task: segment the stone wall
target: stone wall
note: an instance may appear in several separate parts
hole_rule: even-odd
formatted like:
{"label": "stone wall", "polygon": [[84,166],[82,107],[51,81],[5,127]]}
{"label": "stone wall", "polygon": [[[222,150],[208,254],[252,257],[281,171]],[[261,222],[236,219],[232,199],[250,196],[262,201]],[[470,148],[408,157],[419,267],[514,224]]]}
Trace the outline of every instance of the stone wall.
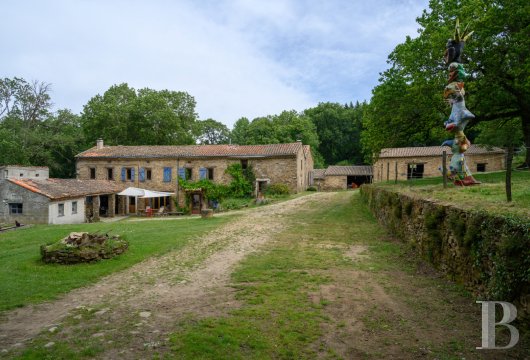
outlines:
{"label": "stone wall", "polygon": [[[424,173],[423,177],[432,177],[441,176],[439,169],[442,164],[442,156],[432,157],[417,157],[395,158],[381,158],[377,160],[373,167],[374,175],[374,182],[389,181],[395,180],[395,167],[396,161],[398,166],[397,177],[398,180],[407,180],[407,174],[408,164],[424,164]],[[477,173],[477,164],[486,164],[486,172],[505,170],[505,154],[486,154],[474,155],[470,154],[465,157],[467,164],[472,174]],[[447,162],[448,167],[451,156],[450,150],[448,151]]]}
{"label": "stone wall", "polygon": [[347,176],[343,175],[345,176],[327,176],[326,175],[324,179],[319,180],[320,185],[319,190],[323,191],[346,190],[347,188]]}
{"label": "stone wall", "polygon": [[519,319],[530,320],[530,220],[506,216],[495,215],[481,211],[468,211],[449,205],[437,203],[426,199],[416,198],[368,185],[362,185],[360,194],[379,222],[393,234],[408,244],[452,280],[464,285],[480,299],[513,302],[519,310]]}
{"label": "stone wall", "polygon": [[[0,221],[7,223],[14,223],[16,220],[23,224],[47,224],[49,219],[48,217],[49,209],[49,199],[46,197],[28,190],[12,183],[7,180],[0,180]],[[22,214],[10,214],[9,207],[9,203],[23,203]]]}

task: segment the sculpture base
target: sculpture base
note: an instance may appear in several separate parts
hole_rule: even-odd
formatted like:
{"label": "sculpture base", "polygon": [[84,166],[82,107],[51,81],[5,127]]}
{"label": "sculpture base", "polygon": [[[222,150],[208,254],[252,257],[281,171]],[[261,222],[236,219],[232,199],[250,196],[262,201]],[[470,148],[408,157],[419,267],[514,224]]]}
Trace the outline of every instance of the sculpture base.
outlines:
{"label": "sculpture base", "polygon": [[454,184],[457,186],[468,186],[481,184],[482,183],[478,181],[472,176],[466,176],[464,179],[460,180],[454,180]]}

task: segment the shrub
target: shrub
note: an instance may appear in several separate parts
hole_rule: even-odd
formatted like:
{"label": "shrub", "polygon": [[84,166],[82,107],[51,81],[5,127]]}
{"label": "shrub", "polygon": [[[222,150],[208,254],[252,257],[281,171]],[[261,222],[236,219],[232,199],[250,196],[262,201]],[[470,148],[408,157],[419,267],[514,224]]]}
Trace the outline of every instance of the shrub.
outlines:
{"label": "shrub", "polygon": [[290,193],[289,188],[286,184],[278,183],[276,184],[272,184],[267,187],[266,193],[269,195],[287,195]]}
{"label": "shrub", "polygon": [[313,186],[311,186],[307,188],[307,191],[317,191],[317,188]]}

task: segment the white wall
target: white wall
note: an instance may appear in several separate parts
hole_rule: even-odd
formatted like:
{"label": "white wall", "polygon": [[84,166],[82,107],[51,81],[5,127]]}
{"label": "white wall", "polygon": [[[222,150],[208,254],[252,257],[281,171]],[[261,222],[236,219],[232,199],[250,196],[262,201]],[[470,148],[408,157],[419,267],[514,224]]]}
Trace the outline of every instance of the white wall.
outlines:
{"label": "white wall", "polygon": [[[85,223],[85,210],[84,197],[80,197],[82,198],[72,199],[61,201],[50,202],[49,207],[49,224],[68,224]],[[72,203],[77,201],[77,213],[72,215]],[[64,216],[59,216],[59,204],[64,204]]]}

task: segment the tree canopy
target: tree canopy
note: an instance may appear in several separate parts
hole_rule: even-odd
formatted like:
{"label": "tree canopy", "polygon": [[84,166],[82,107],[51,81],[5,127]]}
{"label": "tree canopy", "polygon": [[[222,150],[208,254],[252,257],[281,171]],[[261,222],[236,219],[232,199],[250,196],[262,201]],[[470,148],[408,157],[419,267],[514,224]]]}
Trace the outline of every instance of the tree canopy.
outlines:
{"label": "tree canopy", "polygon": [[265,144],[285,143],[294,142],[299,140],[306,144],[311,146],[314,160],[315,160],[315,166],[323,167],[323,160],[317,149],[320,141],[314,124],[309,117],[292,109],[291,111],[284,111],[278,115],[271,115],[256,118],[251,121],[245,118],[241,118],[236,122],[232,131],[232,143],[242,145]]}
{"label": "tree canopy", "polygon": [[124,83],[110,87],[103,95],[96,95],[85,105],[81,116],[85,137],[104,138],[109,145],[168,145],[191,144],[195,143],[195,135],[197,115],[195,111],[196,102],[194,98],[185,92],[164,90],[158,91],[147,88],[136,90]]}
{"label": "tree canopy", "polygon": [[320,142],[317,149],[322,156],[326,165],[343,164],[363,164],[363,151],[361,147],[360,139],[362,127],[362,118],[363,108],[367,105],[356,103],[355,107],[353,104],[344,106],[337,103],[321,103],[316,107],[305,110],[304,114],[314,123]]}
{"label": "tree canopy", "polygon": [[[530,144],[530,4],[527,0],[430,0],[429,7],[417,20],[420,26],[419,36],[413,39],[409,37],[389,55],[390,68],[381,75],[380,83],[373,91],[373,97],[365,112],[364,121],[365,130],[362,136],[363,145],[369,153],[378,153],[382,147],[424,145],[434,144],[446,137],[440,130],[451,109],[441,101],[447,73],[442,60],[446,42],[453,32],[457,18],[475,32],[465,46],[463,58],[469,78],[465,81],[467,107],[477,116],[471,127],[481,122],[494,121],[497,127],[502,127],[505,120],[518,119],[527,148]],[[530,151],[525,162],[530,165]]]}

